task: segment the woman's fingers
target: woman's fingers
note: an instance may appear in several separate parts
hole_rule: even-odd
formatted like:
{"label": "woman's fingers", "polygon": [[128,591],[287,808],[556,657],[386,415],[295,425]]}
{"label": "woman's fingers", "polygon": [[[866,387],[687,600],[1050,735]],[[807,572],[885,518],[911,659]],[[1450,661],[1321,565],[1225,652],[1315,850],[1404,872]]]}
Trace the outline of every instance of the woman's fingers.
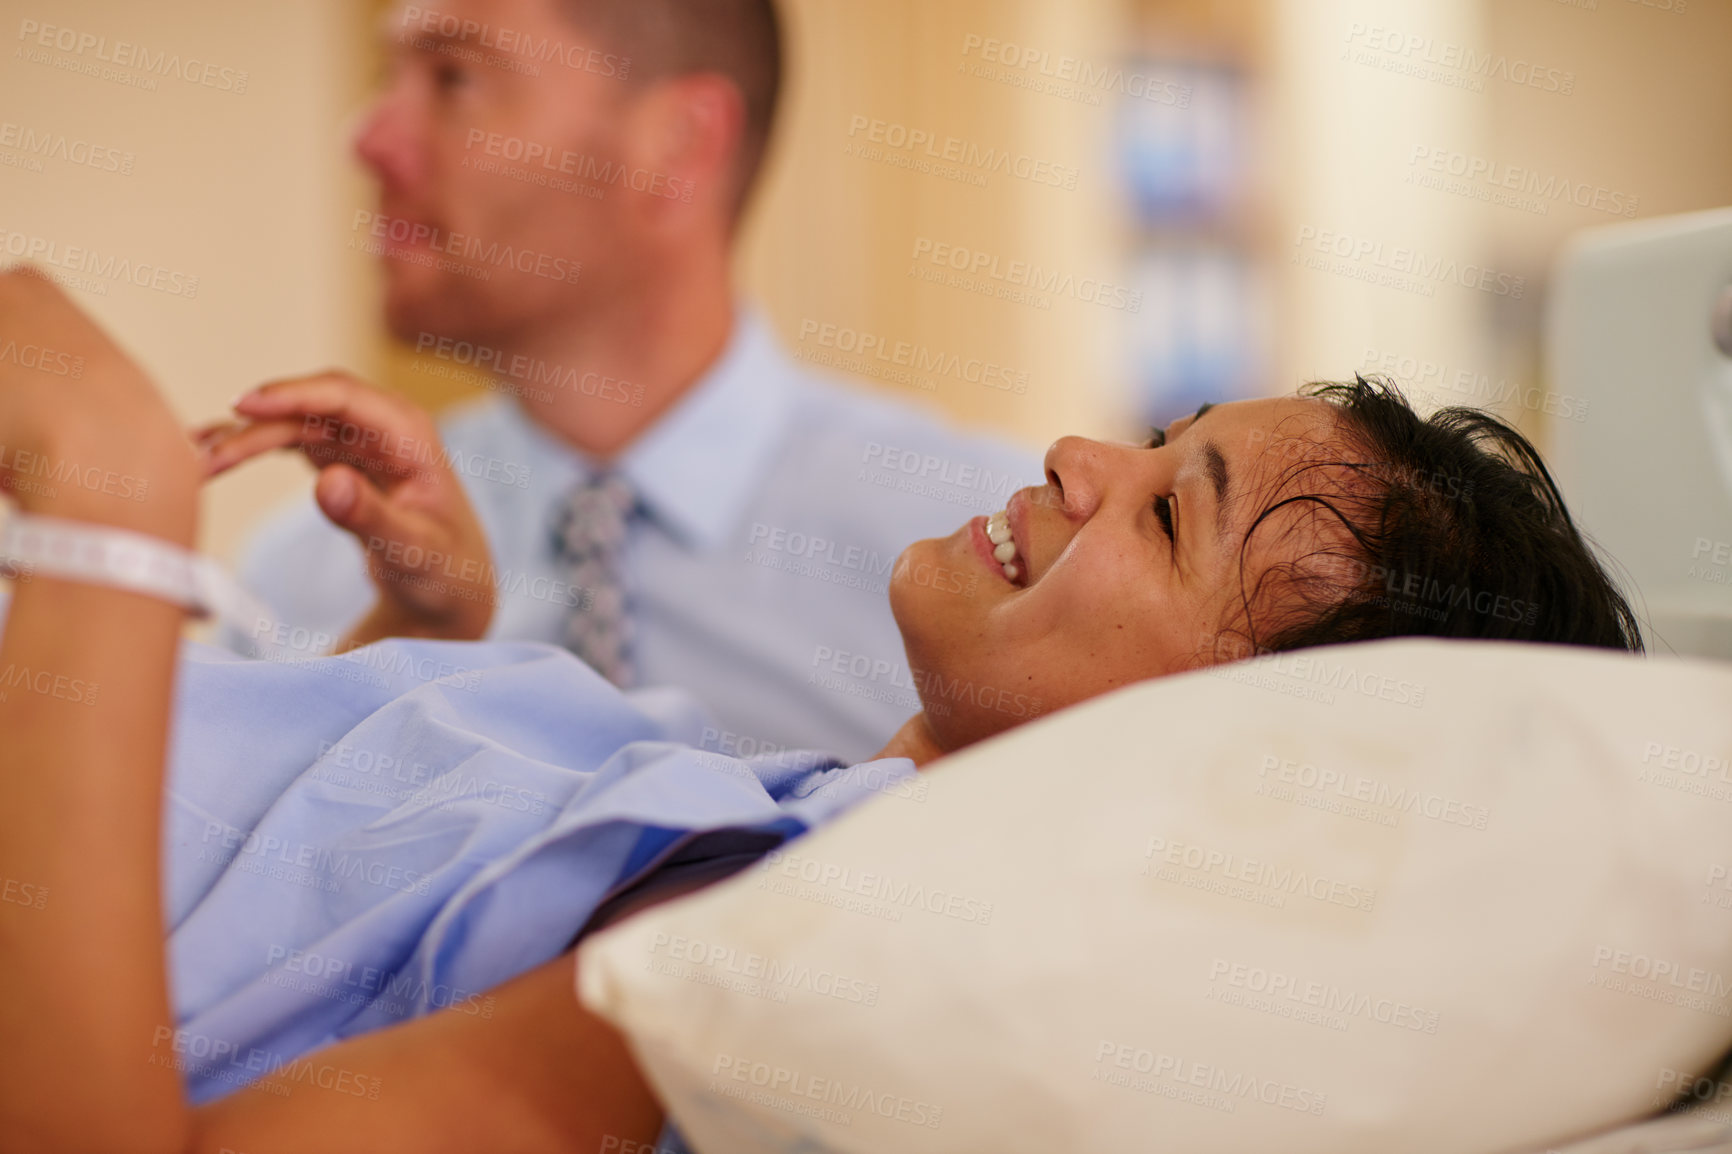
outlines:
{"label": "woman's fingers", "polygon": [[395,502],[360,471],[344,464],[333,464],[322,470],[315,481],[314,498],[323,513],[335,524],[353,535],[366,551],[388,554],[375,559],[380,566],[398,568],[396,558],[417,546],[414,556],[419,559],[427,552],[440,556],[449,551],[448,535],[438,523],[421,510]]}
{"label": "woman's fingers", "polygon": [[496,594],[488,576],[489,552],[486,535],[451,464],[432,417],[405,398],[381,390],[346,373],[328,372],[267,383],[237,399],[233,409],[251,424],[235,431],[213,431],[205,446],[211,475],[269,449],[297,445],[320,470],[314,496],[325,516],[362,543],[384,612],[397,630],[410,629],[420,636],[480,637],[491,616]]}
{"label": "woman's fingers", "polygon": [[339,370],[327,370],[323,372],[273,380],[260,385],[236,398],[232,405],[236,411],[249,416],[277,415],[288,410],[307,410],[329,415],[340,415],[344,406],[357,396],[388,396],[349,373]]}
{"label": "woman's fingers", "polygon": [[397,396],[374,387],[346,373],[329,372],[268,383],[236,399],[233,407],[238,414],[256,419],[274,418],[297,414],[326,419],[324,423],[338,429],[345,424],[356,425],[359,431],[371,430],[420,435],[430,431],[427,414]]}
{"label": "woman's fingers", "polygon": [[381,427],[380,422],[358,420],[355,409],[369,406],[343,405],[344,417],[324,416],[287,404],[275,406],[295,415],[272,417],[257,412],[250,421],[216,424],[196,432],[195,444],[204,457],[206,478],[212,477],[260,454],[278,449],[299,447],[317,468],[340,462],[360,468],[377,482],[388,484],[432,473],[428,463],[441,461],[437,441],[404,431],[402,425]]}
{"label": "woman's fingers", "polygon": [[224,419],[193,428],[188,430],[188,436],[194,445],[201,448],[208,442],[213,440],[223,433],[235,430],[242,426],[240,422]]}
{"label": "woman's fingers", "polygon": [[229,423],[204,430],[205,436],[197,442],[203,452],[204,478],[209,479],[261,454],[275,450],[300,446],[304,442],[303,422],[297,418],[239,423]]}
{"label": "woman's fingers", "polygon": [[389,537],[401,529],[385,496],[358,470],[344,464],[334,464],[322,469],[315,483],[314,494],[318,506],[333,523],[355,535],[365,548],[368,538]]}
{"label": "woman's fingers", "polygon": [[301,442],[315,464],[322,466],[338,460],[364,470],[376,482],[394,481],[437,472],[428,465],[441,460],[438,433],[429,414],[400,397],[383,391],[346,373],[330,372],[268,383],[236,400],[235,412],[256,422],[299,420],[302,435]]}
{"label": "woman's fingers", "polygon": [[359,471],[338,463],[321,471],[315,486],[315,499],[327,518],[353,536],[366,554],[368,569],[382,598],[430,630],[429,636],[478,637],[484,632],[492,611],[494,593],[487,581],[485,550],[454,536],[448,527],[424,510],[392,500]]}

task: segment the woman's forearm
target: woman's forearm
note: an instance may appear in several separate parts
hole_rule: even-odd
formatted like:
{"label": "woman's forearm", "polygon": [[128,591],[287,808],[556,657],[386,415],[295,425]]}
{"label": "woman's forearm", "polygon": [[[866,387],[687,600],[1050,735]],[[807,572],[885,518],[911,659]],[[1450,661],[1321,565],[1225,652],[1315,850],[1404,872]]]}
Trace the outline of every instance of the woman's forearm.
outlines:
{"label": "woman's forearm", "polygon": [[[184,1147],[188,1118],[180,1076],[169,1063],[173,1050],[156,1044],[160,1027],[172,1026],[163,943],[160,864],[161,785],[182,609],[135,593],[39,576],[16,584],[0,650],[0,898],[0,1150],[178,1151]],[[192,491],[170,480],[134,509],[42,509],[190,544],[194,520]]]}

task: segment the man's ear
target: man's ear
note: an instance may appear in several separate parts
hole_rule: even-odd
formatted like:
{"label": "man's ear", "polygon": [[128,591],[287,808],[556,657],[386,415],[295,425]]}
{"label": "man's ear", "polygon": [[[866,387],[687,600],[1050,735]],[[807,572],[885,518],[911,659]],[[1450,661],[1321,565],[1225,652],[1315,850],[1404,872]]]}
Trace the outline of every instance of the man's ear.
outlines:
{"label": "man's ear", "polygon": [[648,170],[648,177],[633,176],[634,188],[642,179],[654,182],[637,190],[673,203],[717,202],[726,207],[731,201],[738,176],[736,163],[745,133],[745,101],[736,84],[721,74],[698,72],[660,80],[641,98],[629,145],[634,167]]}

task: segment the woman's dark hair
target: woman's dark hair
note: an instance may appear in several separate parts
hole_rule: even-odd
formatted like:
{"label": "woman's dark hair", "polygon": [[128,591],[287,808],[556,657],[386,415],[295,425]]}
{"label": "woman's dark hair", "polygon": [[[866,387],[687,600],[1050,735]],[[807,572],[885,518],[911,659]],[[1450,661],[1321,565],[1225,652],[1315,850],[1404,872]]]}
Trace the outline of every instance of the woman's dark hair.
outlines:
{"label": "woman's dark hair", "polygon": [[[1392,381],[1356,376],[1352,383],[1313,382],[1300,395],[1326,400],[1338,409],[1334,455],[1302,437],[1279,437],[1269,446],[1294,458],[1275,481],[1277,498],[1253,520],[1244,545],[1280,509],[1303,504],[1346,530],[1328,535],[1341,543],[1273,567],[1249,589],[1240,581],[1247,640],[1253,653],[1400,636],[1518,640],[1594,646],[1642,652],[1638,619],[1566,511],[1558,488],[1529,440],[1490,413],[1463,407],[1444,408],[1422,419]],[[1252,604],[1281,607],[1258,633]],[[1337,450],[1343,437],[1350,448],[1344,460]],[[1315,472],[1329,478],[1320,492]]]}

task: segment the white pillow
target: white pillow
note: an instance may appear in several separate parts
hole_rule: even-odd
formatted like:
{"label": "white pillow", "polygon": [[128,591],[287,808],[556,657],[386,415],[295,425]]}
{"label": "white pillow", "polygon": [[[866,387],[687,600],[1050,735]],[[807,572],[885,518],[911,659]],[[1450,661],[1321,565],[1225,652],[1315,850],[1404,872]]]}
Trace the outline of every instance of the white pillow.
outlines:
{"label": "white pillow", "polygon": [[934,768],[923,800],[882,796],[726,883],[630,919],[581,948],[578,979],[584,1003],[619,1026],[687,1139],[704,1154],[786,1151],[1126,1151],[1467,1154],[1541,1146],[1650,1113],[1669,1070],[1679,1087],[1732,1043],[1732,667],[1561,647],[1402,640],[1306,651],[1136,685],[978,745]]}
{"label": "white pillow", "polygon": [[1543,1154],[1687,1154],[1732,1154],[1732,1126],[1712,1118],[1699,1116],[1694,1111],[1667,1116],[1620,1128],[1559,1148],[1548,1150]]}

